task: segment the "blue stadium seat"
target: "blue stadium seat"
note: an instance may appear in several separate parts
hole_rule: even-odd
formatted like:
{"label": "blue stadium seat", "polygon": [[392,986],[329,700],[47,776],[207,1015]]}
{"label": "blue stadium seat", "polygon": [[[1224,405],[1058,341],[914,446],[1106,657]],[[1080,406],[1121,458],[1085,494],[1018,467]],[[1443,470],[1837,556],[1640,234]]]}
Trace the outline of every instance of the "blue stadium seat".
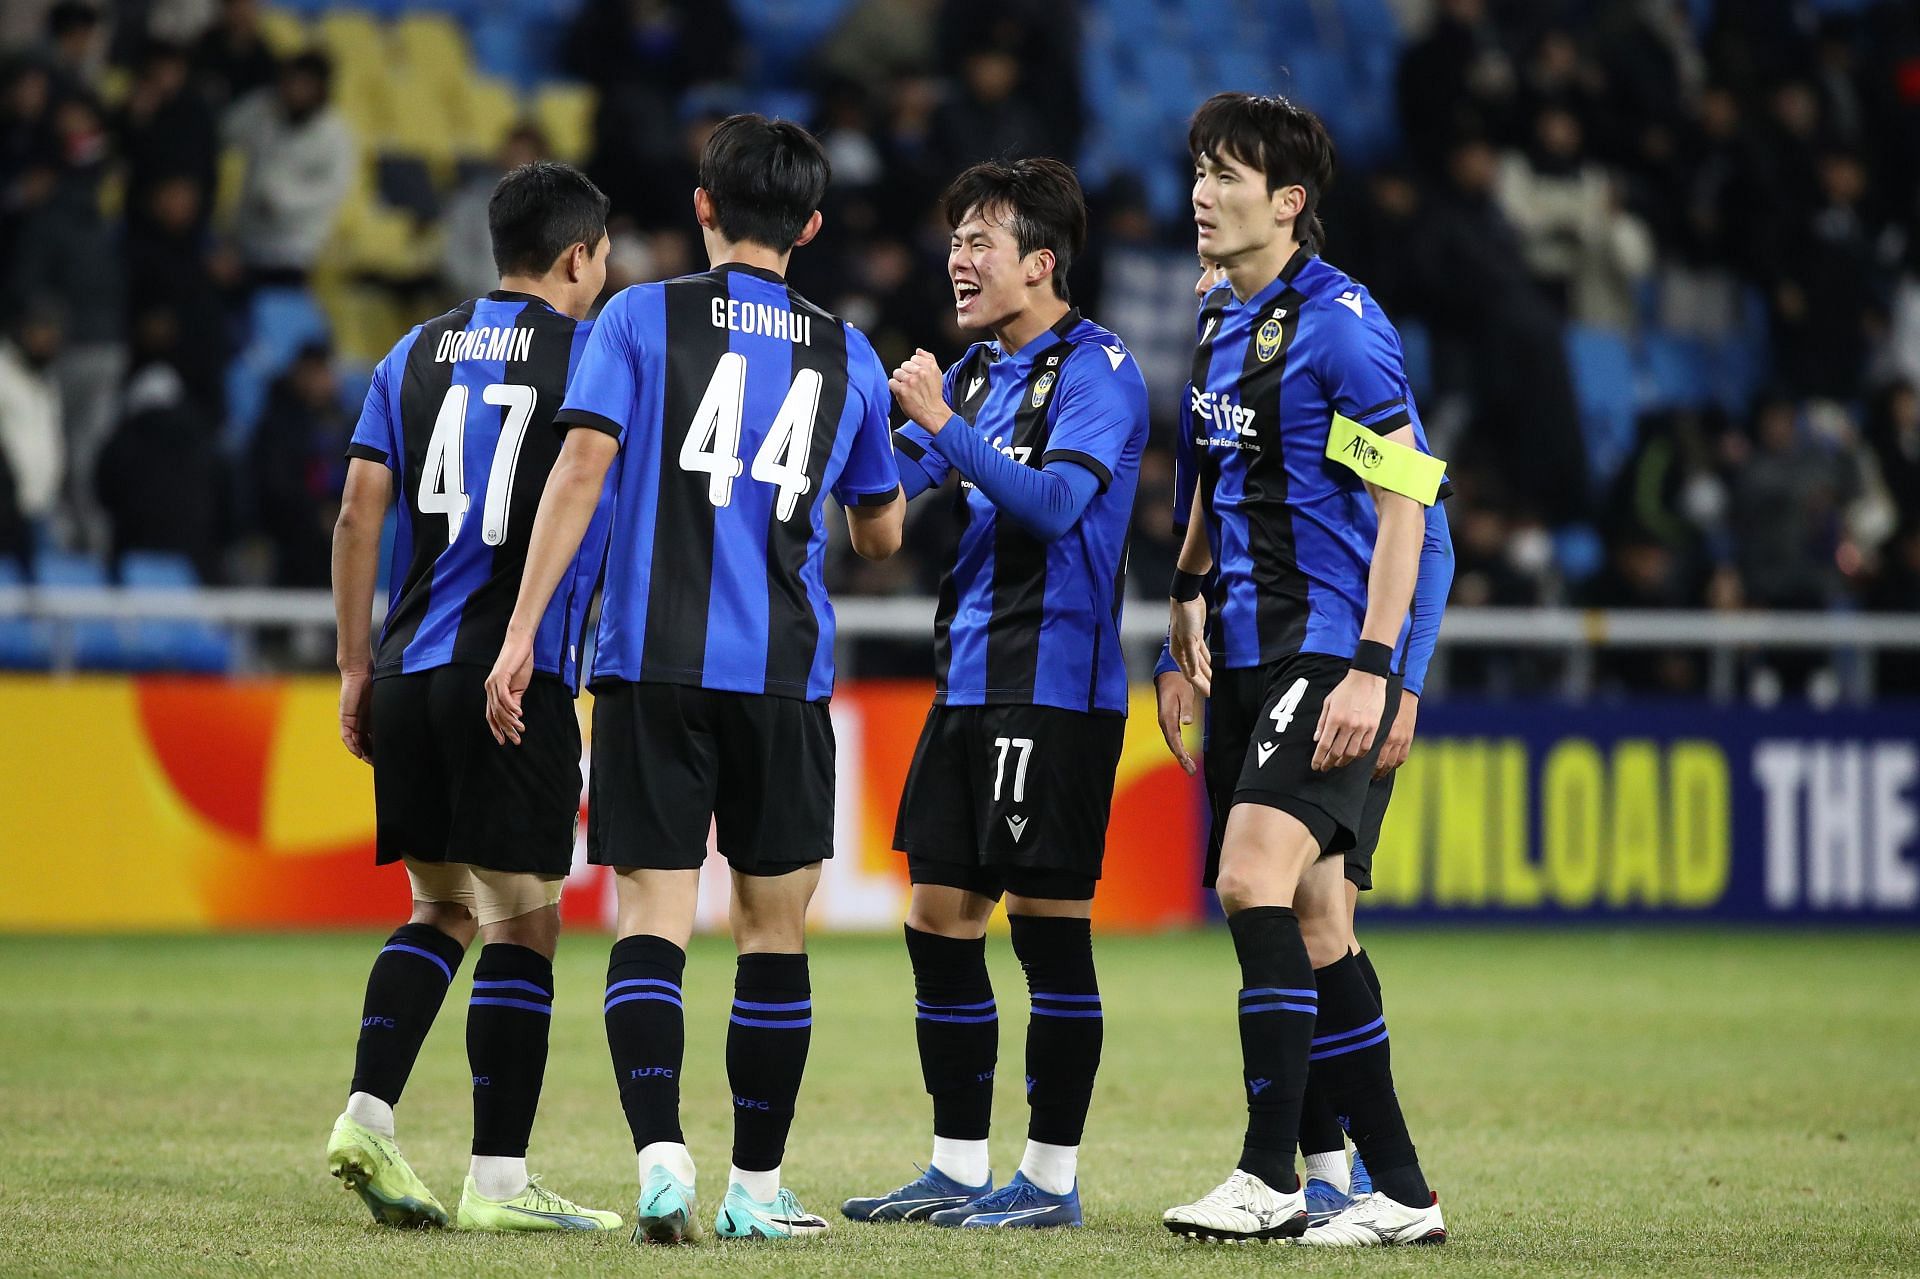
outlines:
{"label": "blue stadium seat", "polygon": [[837,27],[851,0],[732,0],[731,6],[747,42],[757,53],[761,78],[778,86],[796,85],[814,48]]}
{"label": "blue stadium seat", "polygon": [[1431,333],[1425,323],[1420,320],[1393,318],[1401,339],[1403,350],[1403,364],[1417,403],[1422,402],[1431,395],[1433,386],[1432,347]]}
{"label": "blue stadium seat", "polygon": [[329,338],[328,321],[305,289],[275,287],[258,290],[251,303],[248,342],[229,368],[227,382],[230,417],[228,444],[237,450],[244,447],[265,404],[268,388],[305,344]]}
{"label": "blue stadium seat", "polygon": [[[125,650],[119,626],[103,619],[69,622],[48,623],[48,630],[57,656],[64,650],[75,666],[93,669],[118,669],[123,663]],[[43,549],[34,554],[31,566],[35,585],[50,591],[102,587],[108,584],[107,572],[101,562],[88,556],[57,549]]]}
{"label": "blue stadium seat", "polygon": [[[45,623],[18,616],[0,615],[0,670],[45,670],[51,666],[53,659],[53,645],[49,627]],[[0,587],[18,587],[27,584],[18,562],[11,556],[0,557]]]}
{"label": "blue stadium seat", "polygon": [[[232,666],[233,646],[230,636],[220,628],[206,622],[190,620],[153,620],[137,622],[124,637],[120,661],[127,669],[208,672],[223,672]],[[122,584],[131,589],[154,590],[194,590],[200,585],[199,575],[188,556],[164,552],[128,552],[119,563]]]}
{"label": "blue stadium seat", "polygon": [[1580,523],[1561,526],[1551,531],[1555,560],[1563,577],[1571,584],[1579,584],[1597,575],[1605,565],[1605,545],[1597,532],[1591,525]]}
{"label": "blue stadium seat", "polygon": [[1610,480],[1631,452],[1637,414],[1636,373],[1631,350],[1623,337],[1608,330],[1578,325],[1568,327],[1566,349],[1589,459],[1596,483]]}
{"label": "blue stadium seat", "polygon": [[1648,389],[1649,407],[1702,407],[1712,398],[1711,363],[1707,347],[1698,340],[1651,328],[1642,335],[1639,362]]}

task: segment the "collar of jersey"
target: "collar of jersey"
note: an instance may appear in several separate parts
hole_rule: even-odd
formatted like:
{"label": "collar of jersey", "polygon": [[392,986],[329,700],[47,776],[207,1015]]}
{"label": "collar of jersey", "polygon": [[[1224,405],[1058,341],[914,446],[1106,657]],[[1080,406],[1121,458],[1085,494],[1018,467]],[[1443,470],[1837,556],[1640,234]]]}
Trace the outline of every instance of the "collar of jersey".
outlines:
{"label": "collar of jersey", "polygon": [[486,300],[503,303],[520,302],[534,303],[553,312],[553,306],[545,299],[532,294],[513,290],[493,289],[485,295]]}
{"label": "collar of jersey", "polygon": [[1072,331],[1081,323],[1082,318],[1077,308],[1070,306],[1065,315],[1048,330],[1037,336],[1017,351],[1010,353],[1005,351],[997,340],[988,344],[995,362],[1008,361],[1014,365],[1026,365],[1031,363],[1038,355],[1067,340]]}
{"label": "collar of jersey", "polygon": [[711,268],[715,272],[740,272],[771,283],[784,286],[787,282],[779,273],[760,267],[738,262],[726,262]]}
{"label": "collar of jersey", "polygon": [[1307,264],[1314,258],[1306,246],[1301,245],[1273,281],[1244,302],[1240,302],[1229,292],[1227,306],[1228,310],[1241,310],[1258,311],[1273,301],[1279,294],[1292,286],[1296,278]]}

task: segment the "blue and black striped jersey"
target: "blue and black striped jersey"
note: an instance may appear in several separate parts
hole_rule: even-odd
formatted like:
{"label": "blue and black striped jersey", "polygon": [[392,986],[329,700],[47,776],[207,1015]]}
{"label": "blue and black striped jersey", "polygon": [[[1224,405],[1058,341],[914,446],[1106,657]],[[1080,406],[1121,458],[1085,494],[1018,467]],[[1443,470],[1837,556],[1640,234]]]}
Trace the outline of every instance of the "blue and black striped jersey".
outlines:
{"label": "blue and black striped jersey", "polygon": [[1374,505],[1358,476],[1324,456],[1336,411],[1384,435],[1409,424],[1423,452],[1427,442],[1404,370],[1400,337],[1363,285],[1302,248],[1272,283],[1242,303],[1225,283],[1206,295],[1198,317],[1198,339],[1183,417],[1180,473],[1197,478],[1215,570],[1209,589],[1209,638],[1215,664],[1231,669],[1265,664],[1302,651],[1349,657],[1359,640],[1366,606],[1368,572],[1378,525]]}
{"label": "blue and black striped jersey", "polygon": [[[994,343],[975,344],[946,374],[946,397],[962,420],[996,449],[1031,468],[1065,460],[1087,469],[1099,487],[1071,529],[1047,543],[1012,519],[970,483],[961,483],[953,502],[960,529],[956,560],[942,582],[935,622],[936,702],[949,705],[1038,704],[1085,712],[1126,713],[1127,681],[1119,631],[1131,515],[1149,422],[1146,386],[1137,365],[1114,334],[1071,309],[1053,328],[1011,353]],[[911,426],[896,434],[896,445],[909,459],[929,458],[926,434]]]}
{"label": "blue and black striped jersey", "polygon": [[569,427],[603,430],[621,444],[613,480],[613,522],[592,679],[677,684],[812,700],[826,699],[833,689],[834,614],[823,579],[827,494],[845,505],[886,503],[899,489],[887,423],[891,404],[885,372],[865,335],[799,296],[773,271],[725,263],[709,272],[623,290],[604,307],[558,419]]}
{"label": "blue and black striped jersey", "polygon": [[[538,297],[497,290],[412,329],[376,368],[347,455],[386,464],[396,476],[398,524],[392,554],[389,607],[376,655],[375,675],[417,672],[456,662],[492,666],[516,602],[538,503],[562,442],[553,422],[592,326],[559,313]],[[578,688],[580,647],[585,619],[605,548],[610,505],[604,496],[577,557],[553,598],[536,635],[534,666]]]}

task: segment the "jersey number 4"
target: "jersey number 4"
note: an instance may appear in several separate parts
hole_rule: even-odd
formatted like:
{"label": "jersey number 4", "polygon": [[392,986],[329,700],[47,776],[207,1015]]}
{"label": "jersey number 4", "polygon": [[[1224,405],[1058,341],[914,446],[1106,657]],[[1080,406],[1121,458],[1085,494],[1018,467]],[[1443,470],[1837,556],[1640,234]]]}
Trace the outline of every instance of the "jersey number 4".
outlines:
{"label": "jersey number 4", "polygon": [[[747,374],[747,358],[733,351],[721,356],[683,440],[678,459],[683,470],[708,475],[707,495],[714,508],[730,505],[733,482],[744,469],[739,456]],[[793,516],[801,497],[812,488],[807,467],[823,381],[817,370],[803,369],[797,372],[751,465],[751,479],[777,487],[776,517],[784,523]]]}
{"label": "jersey number 4", "polygon": [[[426,452],[417,497],[417,508],[424,514],[445,514],[450,545],[458,538],[469,504],[463,471],[464,435],[470,388],[460,385],[450,386],[440,406]],[[501,546],[507,538],[510,494],[521,448],[538,398],[535,387],[518,384],[489,384],[481,389],[482,402],[507,409],[495,448],[483,511],[482,542],[489,546]]]}

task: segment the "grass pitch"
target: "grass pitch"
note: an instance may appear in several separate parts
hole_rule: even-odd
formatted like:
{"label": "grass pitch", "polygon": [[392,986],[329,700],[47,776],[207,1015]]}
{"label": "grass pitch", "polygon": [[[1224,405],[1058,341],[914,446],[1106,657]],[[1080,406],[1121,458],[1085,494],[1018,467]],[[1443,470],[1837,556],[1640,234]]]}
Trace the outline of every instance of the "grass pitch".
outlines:
{"label": "grass pitch", "polygon": [[[906,958],[896,938],[824,938],[814,946],[815,1022],[811,1064],[787,1161],[788,1183],[835,1227],[825,1239],[644,1251],[617,1237],[406,1235],[372,1227],[359,1202],[325,1175],[321,1147],[345,1094],[365,970],[380,940],[372,935],[140,939],[0,939],[0,1274],[254,1274],[1207,1275],[1283,1270],[1315,1275],[1920,1274],[1920,937],[1788,933],[1378,933],[1371,939],[1385,987],[1400,1091],[1454,1237],[1446,1248],[1330,1254],[1277,1246],[1228,1250],[1177,1241],[1158,1224],[1162,1208],[1208,1190],[1233,1164],[1240,1130],[1231,951],[1224,933],[1101,941],[1098,955],[1107,1014],[1106,1055],[1082,1164],[1086,1230],[995,1234],[845,1223],[838,1200],[903,1182],[927,1153],[928,1110],[915,1063]],[[531,1160],[559,1191],[630,1214],[635,1174],[598,1017],[606,938],[582,933],[562,943],[551,1067]],[[399,1111],[401,1142],[451,1210],[465,1164],[470,1105],[461,1024],[469,973],[462,973]],[[701,940],[689,962],[686,1121],[709,1223],[728,1159],[722,1046],[733,965],[725,942]],[[990,945],[1005,1018],[994,1166],[1010,1175],[1023,1141],[1021,980],[1002,936]]]}

